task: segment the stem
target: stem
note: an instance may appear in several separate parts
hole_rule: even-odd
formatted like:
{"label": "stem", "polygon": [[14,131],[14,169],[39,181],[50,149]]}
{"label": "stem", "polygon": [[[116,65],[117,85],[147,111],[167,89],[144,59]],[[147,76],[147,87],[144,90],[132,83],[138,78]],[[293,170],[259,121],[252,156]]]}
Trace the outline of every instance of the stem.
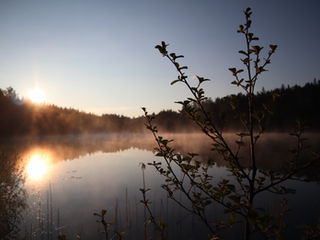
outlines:
{"label": "stem", "polygon": [[[205,117],[205,119],[209,124],[207,125],[211,126],[214,131],[213,132],[207,129],[207,126],[202,126],[197,120],[196,122],[207,136],[209,137],[216,143],[223,146],[229,153],[239,169],[248,181],[250,181],[250,178],[246,172],[245,172],[243,167],[241,166],[238,158],[233,152],[229,146],[220,132],[212,121],[204,107],[201,101],[201,99],[199,99],[190,85],[187,80],[184,79],[184,75],[181,70],[175,65],[175,61],[167,54],[165,56],[173,63],[177,70],[180,75],[183,82],[188,88],[196,100],[197,103]],[[213,136],[208,133],[210,132],[217,136]],[[219,141],[216,141],[218,137]]]}
{"label": "stem", "polygon": [[[163,154],[164,153],[163,157],[167,165],[170,172],[173,176],[176,182],[176,183],[179,187],[179,188],[184,194],[187,198],[192,204],[193,207],[195,204],[194,200],[193,200],[188,192],[184,187],[183,184],[176,175],[171,166],[170,162],[167,157],[166,154],[168,151],[167,147],[166,145],[164,150],[161,144],[161,142],[158,137],[154,130],[152,133],[158,145],[160,152],[161,150]],[[207,220],[204,214],[202,214],[202,212],[196,208],[193,208],[193,212],[198,215],[205,224],[212,234],[215,234],[215,232],[210,225]],[[152,124],[150,119],[148,118],[147,117],[148,124],[150,127],[151,130],[152,128]],[[184,206],[183,205],[181,202],[177,201],[175,202],[178,202],[180,206]],[[183,208],[187,209],[186,207]]]}
{"label": "stem", "polygon": [[[249,197],[248,206],[245,222],[245,240],[248,240],[250,237],[250,224],[248,220],[249,216],[249,213],[250,209],[253,205],[255,193],[255,182],[257,170],[256,164],[255,153],[254,132],[253,119],[254,103],[253,105],[254,97],[254,80],[252,79],[251,70],[250,46],[249,33],[249,26],[248,26],[245,31],[245,36],[248,60],[247,64],[246,65],[248,76],[249,90],[247,94],[248,100],[248,121],[249,125],[250,145],[250,157],[252,173],[251,178],[249,180]],[[249,22],[249,18],[247,16],[247,23]]]}
{"label": "stem", "polygon": [[246,218],[245,223],[245,231],[244,238],[245,240],[249,240],[250,238],[250,225],[248,219],[249,218]]}

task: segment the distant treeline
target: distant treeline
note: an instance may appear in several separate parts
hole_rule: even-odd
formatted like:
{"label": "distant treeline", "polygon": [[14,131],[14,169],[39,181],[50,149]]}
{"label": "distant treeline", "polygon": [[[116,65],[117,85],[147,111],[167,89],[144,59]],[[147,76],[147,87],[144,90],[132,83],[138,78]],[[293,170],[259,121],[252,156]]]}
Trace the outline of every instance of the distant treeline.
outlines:
{"label": "distant treeline", "polygon": [[[33,135],[80,134],[121,132],[145,132],[144,117],[131,118],[113,114],[105,114],[101,116],[69,108],[63,108],[52,105],[42,104],[34,104],[27,100],[20,99],[17,95],[14,89],[10,87],[5,90],[0,89],[0,136]],[[302,86],[282,86],[281,88],[268,91],[262,89],[255,97],[255,103],[257,107],[257,116],[264,114],[263,123],[267,131],[289,131],[296,126],[296,120],[301,120],[309,130],[320,130],[320,80],[311,82]],[[212,113],[212,117],[224,131],[239,131],[243,129],[243,125],[239,118],[246,119],[247,100],[244,94],[240,93],[236,95],[231,95],[213,100],[209,98],[204,104],[206,109]],[[170,110],[164,110],[156,114],[156,118],[155,122],[159,129],[164,132],[190,132],[198,130],[197,126],[185,116],[183,108],[178,112]]]}
{"label": "distant treeline", "polygon": [[[264,130],[269,132],[274,131],[282,131],[289,132],[297,126],[297,121],[301,122],[305,128],[305,131],[316,131],[320,130],[320,80],[314,79],[314,82],[306,83],[303,87],[295,85],[291,87],[282,85],[281,88],[267,91],[264,88],[255,95],[254,102],[256,109],[255,115],[261,119],[261,124],[264,128]],[[209,98],[204,104],[205,109],[211,114],[213,121],[217,124],[218,128],[224,131],[242,131],[246,128],[244,126],[247,118],[248,102],[246,95],[239,93],[236,95],[231,95],[213,100]],[[156,115],[156,124],[161,131],[178,132],[184,132],[197,131],[198,127],[191,120],[187,119],[183,107],[179,113],[171,111],[162,111]],[[258,125],[256,120],[256,127]]]}
{"label": "distant treeline", "polygon": [[[320,80],[314,79],[314,82],[306,83],[303,87],[295,85],[291,87],[282,85],[281,87],[273,90],[266,91],[263,89],[255,95],[254,102],[256,108],[255,117],[262,119],[262,124],[266,131],[289,131],[297,126],[297,121],[301,122],[305,128],[306,131],[311,131],[320,130]],[[236,95],[230,95],[222,98],[218,98],[214,101],[208,100],[205,105],[208,110],[213,113],[213,117],[219,126],[229,131],[236,130],[242,130],[247,115],[248,103],[247,97],[244,94],[240,93]]]}
{"label": "distant treeline", "polygon": [[122,132],[140,132],[144,130],[143,121],[142,117],[138,118],[132,118],[111,114],[107,114],[100,116],[94,114],[82,112],[81,111],[69,108],[62,108],[54,105],[40,104],[35,104],[27,100],[20,99],[11,87],[6,90],[0,90],[0,132],[1,136],[28,135],[45,135],[68,134],[82,134],[99,133]]}

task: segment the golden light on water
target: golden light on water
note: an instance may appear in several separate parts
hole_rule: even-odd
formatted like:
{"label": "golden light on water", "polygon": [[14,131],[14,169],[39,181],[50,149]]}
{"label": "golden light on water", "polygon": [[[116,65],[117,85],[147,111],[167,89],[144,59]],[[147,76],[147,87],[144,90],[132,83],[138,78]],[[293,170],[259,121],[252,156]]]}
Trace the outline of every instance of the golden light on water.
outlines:
{"label": "golden light on water", "polygon": [[43,179],[48,172],[49,171],[50,163],[50,158],[48,155],[41,153],[36,152],[31,154],[26,166],[25,169],[26,172],[28,177],[29,178],[33,180],[39,180]]}
{"label": "golden light on water", "polygon": [[33,103],[43,103],[45,101],[46,97],[43,91],[38,88],[34,88],[33,90],[29,92],[28,97]]}

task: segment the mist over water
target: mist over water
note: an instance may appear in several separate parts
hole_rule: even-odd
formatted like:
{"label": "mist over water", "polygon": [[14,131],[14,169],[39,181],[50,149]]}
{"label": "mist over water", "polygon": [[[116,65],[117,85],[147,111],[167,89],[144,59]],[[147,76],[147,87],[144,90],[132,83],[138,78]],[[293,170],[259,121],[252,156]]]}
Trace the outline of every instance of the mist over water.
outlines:
{"label": "mist over water", "polygon": [[[73,240],[77,235],[83,239],[99,239],[104,236],[99,232],[103,230],[92,213],[107,209],[107,220],[115,222],[112,228],[126,233],[126,239],[139,239],[143,234],[143,228],[145,219],[143,206],[140,202],[142,196],[139,190],[142,186],[142,178],[141,163],[145,163],[147,167],[145,171],[146,185],[151,188],[147,196],[152,202],[151,207],[156,216],[169,225],[168,232],[169,239],[181,239],[185,237],[192,239],[207,239],[207,232],[196,217],[186,213],[174,203],[167,199],[166,194],[160,187],[163,180],[148,163],[154,161],[161,161],[161,158],[154,156],[153,150],[156,144],[153,138],[148,134],[97,134],[84,136],[57,136],[34,138],[19,138],[2,144],[2,152],[17,152],[18,164],[23,171],[24,183],[21,187],[28,193],[24,203],[28,206],[21,216],[19,236],[31,235],[36,239],[55,239],[58,233],[63,233]],[[290,196],[293,210],[288,221],[293,224],[317,221],[319,206],[320,199],[318,179],[313,179],[313,171],[304,172],[303,176],[317,182],[304,183],[288,182],[291,187],[298,189],[297,194]],[[268,133],[261,138],[257,148],[258,164],[260,168],[281,171],[281,167],[286,164],[286,160],[291,157],[289,150],[295,146],[295,139],[287,134],[273,133]],[[201,154],[197,157],[204,162],[213,164],[211,172],[215,180],[228,176],[225,162],[210,150],[210,140],[201,134],[165,134],[166,138],[175,140],[172,144],[177,151],[182,153],[195,152]],[[314,149],[319,149],[320,143],[320,134],[308,133],[305,137],[309,139],[307,143]],[[258,204],[267,205],[273,207],[278,205],[278,198],[270,194],[260,199]],[[207,213],[213,220],[221,215],[221,208],[214,206]],[[226,138],[234,149],[236,147],[235,134],[227,133]],[[226,233],[230,237],[236,237],[238,231],[236,226],[233,231]],[[150,226],[148,230],[151,237],[157,235]],[[247,145],[241,151],[242,155],[246,157]],[[248,164],[248,159],[242,158],[243,164]],[[312,199],[305,197],[312,195]]]}

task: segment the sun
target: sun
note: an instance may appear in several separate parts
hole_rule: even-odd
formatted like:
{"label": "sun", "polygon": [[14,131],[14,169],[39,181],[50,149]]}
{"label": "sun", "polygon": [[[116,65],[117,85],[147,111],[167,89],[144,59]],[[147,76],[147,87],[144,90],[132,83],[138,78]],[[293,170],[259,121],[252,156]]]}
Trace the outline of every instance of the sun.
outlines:
{"label": "sun", "polygon": [[33,103],[39,103],[37,104],[43,103],[46,99],[46,97],[43,91],[38,88],[34,88],[33,90],[29,92],[28,97]]}
{"label": "sun", "polygon": [[31,156],[29,161],[26,167],[26,171],[29,177],[34,180],[39,180],[47,173],[49,164],[49,160],[47,156],[41,155],[36,153]]}

